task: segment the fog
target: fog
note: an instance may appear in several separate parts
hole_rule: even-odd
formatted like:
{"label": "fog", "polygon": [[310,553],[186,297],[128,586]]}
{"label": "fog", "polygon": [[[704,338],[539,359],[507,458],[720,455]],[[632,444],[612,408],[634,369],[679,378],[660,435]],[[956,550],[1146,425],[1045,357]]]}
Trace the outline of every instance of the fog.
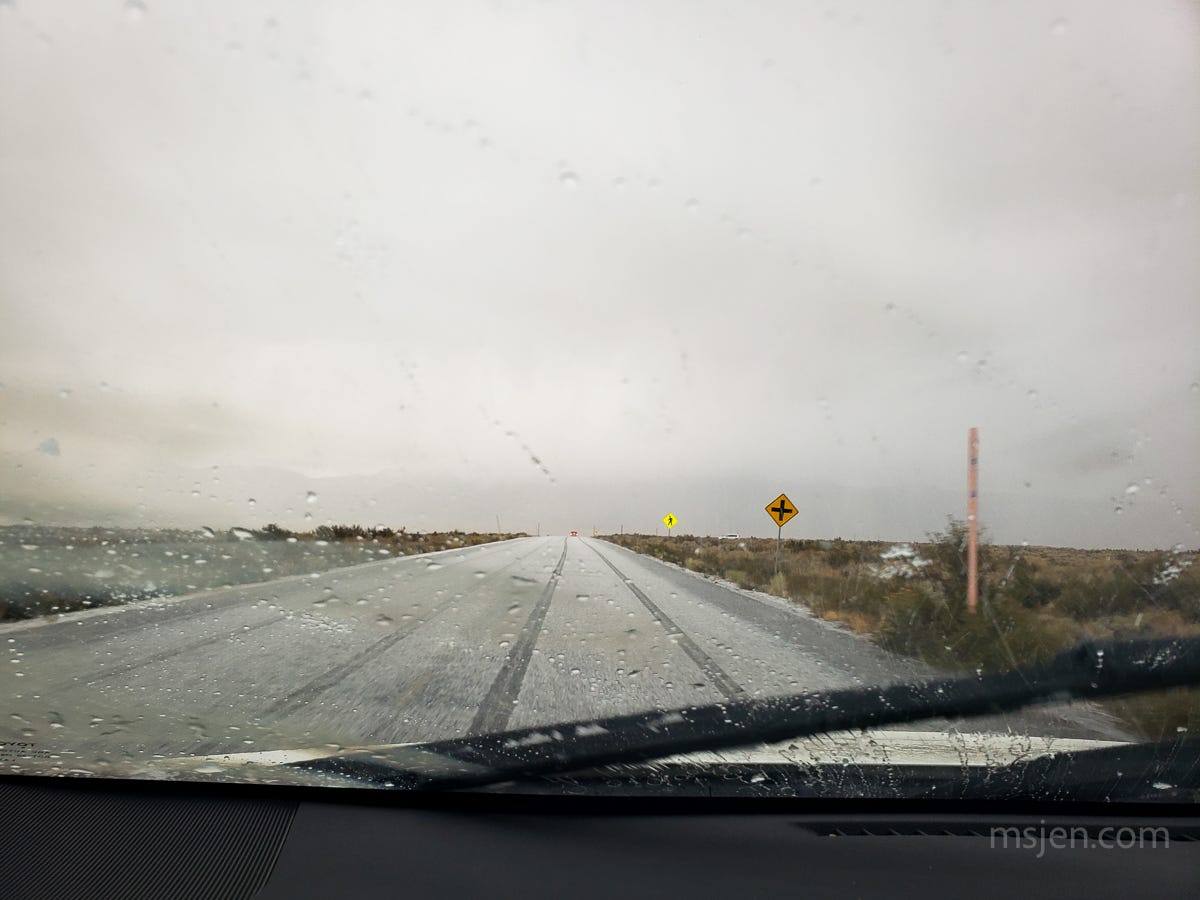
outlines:
{"label": "fog", "polygon": [[776,534],[763,506],[784,490],[801,509],[785,536],[912,539],[965,515],[966,429],[981,429],[981,521],[997,541],[1142,548],[1200,544],[1200,256],[1200,10],[1190,2],[752,4],[481,4],[15,3],[0,8],[0,522],[181,526],[352,521],[432,529],[651,532],[670,511],[684,533]]}

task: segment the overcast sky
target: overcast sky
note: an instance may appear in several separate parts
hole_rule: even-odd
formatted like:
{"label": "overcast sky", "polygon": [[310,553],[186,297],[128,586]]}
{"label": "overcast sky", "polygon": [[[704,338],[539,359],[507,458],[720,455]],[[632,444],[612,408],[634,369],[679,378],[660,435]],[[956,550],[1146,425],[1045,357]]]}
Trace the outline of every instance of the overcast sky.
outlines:
{"label": "overcast sky", "polygon": [[1134,547],[1200,545],[1200,6],[1193,2],[543,3],[7,2],[0,12],[0,521],[169,525],[358,522],[428,528],[650,531],[669,510],[683,532],[775,535],[763,506],[784,490],[801,508],[786,536],[916,538],[965,512],[966,429],[982,430],[981,518],[997,541]]}

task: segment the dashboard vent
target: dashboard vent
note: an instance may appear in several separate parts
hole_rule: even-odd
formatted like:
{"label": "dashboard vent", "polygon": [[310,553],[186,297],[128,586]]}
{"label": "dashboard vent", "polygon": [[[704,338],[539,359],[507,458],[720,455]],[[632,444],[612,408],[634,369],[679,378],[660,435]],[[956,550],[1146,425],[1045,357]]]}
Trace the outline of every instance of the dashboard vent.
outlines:
{"label": "dashboard vent", "polygon": [[941,822],[931,820],[923,822],[911,821],[891,821],[820,823],[803,822],[793,823],[801,829],[820,837],[948,837],[990,838],[1001,830],[1015,829],[1022,834],[1036,834],[1043,828],[1048,835],[1051,829],[1058,829],[1066,835],[1097,841],[1102,839],[1115,840],[1118,832],[1128,832],[1129,837],[1137,836],[1144,828],[1148,840],[1151,833],[1149,829],[1162,829],[1155,833],[1160,839],[1164,836],[1172,842],[1187,843],[1200,841],[1200,826],[1157,826],[1146,820],[1137,823],[1121,822],[1074,824],[1063,822],[1046,823],[1025,821],[1019,822]]}

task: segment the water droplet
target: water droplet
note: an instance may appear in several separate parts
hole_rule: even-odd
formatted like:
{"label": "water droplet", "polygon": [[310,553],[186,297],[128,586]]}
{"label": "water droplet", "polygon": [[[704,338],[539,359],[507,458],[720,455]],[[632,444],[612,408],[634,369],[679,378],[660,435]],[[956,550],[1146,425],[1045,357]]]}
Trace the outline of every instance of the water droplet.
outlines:
{"label": "water droplet", "polygon": [[255,498],[249,498],[247,502],[250,507],[252,508],[256,506],[256,502]]}
{"label": "water droplet", "polygon": [[69,399],[72,395],[73,391],[68,388],[62,388],[58,393],[58,397],[64,400]]}
{"label": "water droplet", "polygon": [[518,603],[513,603],[508,609],[509,614],[518,613],[521,611],[521,605]]}
{"label": "water droplet", "polygon": [[444,567],[441,563],[434,561],[429,561],[426,565],[427,571],[435,571]]}
{"label": "water droplet", "polygon": [[570,669],[570,675],[577,676],[581,674],[581,669],[577,668],[578,667],[574,667]]}
{"label": "water droplet", "polygon": [[1038,399],[1038,394],[1036,390],[1029,390],[1026,395],[1028,399],[1032,402],[1036,402]]}
{"label": "water droplet", "polygon": [[126,0],[124,7],[125,17],[131,21],[139,21],[147,14],[147,8],[141,0]]}
{"label": "water droplet", "polygon": [[590,596],[585,594],[576,594],[576,600],[581,602],[585,602],[590,600]]}
{"label": "water droplet", "polygon": [[306,502],[309,504],[315,504],[318,499],[318,494],[312,490],[306,492]]}
{"label": "water droplet", "polygon": [[560,173],[559,178],[560,185],[569,190],[574,190],[578,188],[580,183],[579,176],[571,171],[567,170]]}
{"label": "water droplet", "polygon": [[1051,33],[1055,36],[1062,36],[1068,31],[1068,20],[1060,18],[1054,21],[1051,26]]}
{"label": "water droplet", "polygon": [[388,626],[394,624],[394,621],[392,617],[381,613],[375,618],[376,624],[383,626]]}
{"label": "water droplet", "polygon": [[500,641],[498,646],[502,649],[506,649],[511,646],[511,642],[507,640]]}
{"label": "water droplet", "polygon": [[969,360],[969,354],[965,351],[960,351],[956,356],[956,361],[960,364],[967,364]]}
{"label": "water droplet", "polygon": [[685,205],[685,210],[690,214],[694,215],[698,213],[700,204],[695,198],[690,198]]}
{"label": "water droplet", "polygon": [[1125,488],[1124,493],[1127,495],[1132,495],[1137,494],[1140,490],[1140,486],[1135,483],[1131,483]]}
{"label": "water droplet", "polygon": [[1122,505],[1116,505],[1114,508],[1114,514],[1118,515],[1122,515],[1124,511]]}
{"label": "water droplet", "polygon": [[476,579],[482,579],[486,577],[486,572],[478,571],[473,574]]}
{"label": "water droplet", "polygon": [[1190,385],[1190,391],[1193,393],[1200,393],[1200,382],[1192,382]]}

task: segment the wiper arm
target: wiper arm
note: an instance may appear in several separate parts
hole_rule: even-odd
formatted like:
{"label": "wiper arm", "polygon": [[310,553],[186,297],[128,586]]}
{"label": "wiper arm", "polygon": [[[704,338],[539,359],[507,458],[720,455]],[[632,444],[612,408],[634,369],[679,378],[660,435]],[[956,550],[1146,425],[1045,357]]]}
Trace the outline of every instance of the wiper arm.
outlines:
{"label": "wiper arm", "polygon": [[1060,654],[1043,666],[1015,669],[1003,673],[719,703],[714,705],[583,720],[404,747],[416,765],[392,766],[377,756],[304,765],[349,772],[418,789],[470,787],[613,764],[641,762],[690,752],[719,750],[806,737],[828,732],[864,729],[934,718],[966,718],[1014,711],[1041,703],[1153,691],[1200,684],[1200,637],[1084,643]]}

